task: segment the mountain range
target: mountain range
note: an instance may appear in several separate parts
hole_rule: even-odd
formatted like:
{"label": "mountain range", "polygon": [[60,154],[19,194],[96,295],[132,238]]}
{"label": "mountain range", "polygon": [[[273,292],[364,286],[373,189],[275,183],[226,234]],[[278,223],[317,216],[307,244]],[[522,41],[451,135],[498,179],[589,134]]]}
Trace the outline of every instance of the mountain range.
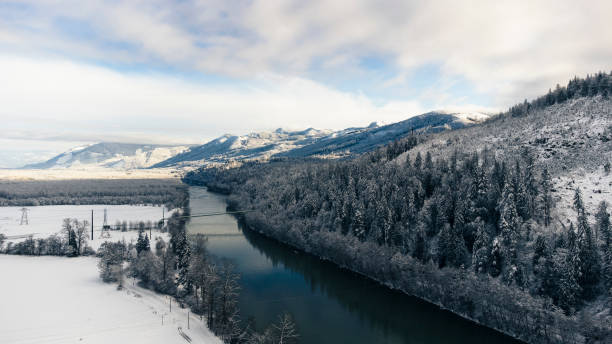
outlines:
{"label": "mountain range", "polygon": [[127,143],[103,142],[84,146],[76,147],[58,155],[44,162],[26,165],[22,169],[83,169],[100,168],[126,170],[131,169],[146,168],[167,159],[188,149],[188,146],[175,146]]}
{"label": "mountain range", "polygon": [[56,169],[61,168],[74,169],[103,168],[120,170],[150,168],[190,168],[241,161],[266,161],[272,158],[304,158],[308,157],[331,158],[338,158],[369,151],[413,133],[430,133],[467,127],[488,119],[491,115],[477,112],[468,113],[433,111],[400,122],[384,125],[373,123],[366,127],[349,128],[336,131],[310,128],[298,131],[291,131],[280,128],[270,132],[260,132],[238,135],[225,134],[202,145],[179,146],[102,142],[86,146],[77,147],[56,156],[44,162],[26,165],[22,169]]}

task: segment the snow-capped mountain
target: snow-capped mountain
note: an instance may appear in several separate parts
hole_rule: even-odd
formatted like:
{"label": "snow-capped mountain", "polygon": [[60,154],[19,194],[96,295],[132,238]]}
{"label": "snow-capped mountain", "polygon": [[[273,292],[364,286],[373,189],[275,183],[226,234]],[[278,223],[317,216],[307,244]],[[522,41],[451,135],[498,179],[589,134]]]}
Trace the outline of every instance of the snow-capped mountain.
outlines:
{"label": "snow-capped mountain", "polygon": [[99,143],[77,147],[56,156],[44,162],[24,166],[23,169],[75,169],[100,168],[121,169],[125,170],[129,169],[146,168],[167,159],[188,149],[188,146],[171,146],[142,144],[120,143],[103,142]]}
{"label": "snow-capped mountain", "polygon": [[289,157],[293,158],[318,157],[336,158],[352,154],[366,152],[405,136],[413,132],[435,132],[469,126],[486,120],[491,115],[482,113],[457,113],[441,112],[431,112],[396,123],[381,126],[375,122],[365,127],[349,128],[337,131],[327,130],[319,130],[311,128],[301,131],[287,131],[280,128],[272,132],[251,133],[243,136],[238,136],[226,134],[203,145],[193,147],[184,152],[152,166],[153,167],[198,167],[205,165],[234,161],[267,160],[273,157]]}
{"label": "snow-capped mountain", "polygon": [[266,161],[272,158],[296,158],[315,157],[336,158],[366,152],[415,132],[434,132],[465,127],[484,121],[490,115],[479,113],[456,113],[437,111],[417,116],[400,122],[384,125],[374,122],[366,127],[349,128],[337,131],[308,128],[300,131],[291,131],[280,128],[270,132],[256,132],[241,136],[226,134],[202,145],[190,146],[175,146],[103,142],[74,148],[58,155],[44,162],[26,165],[22,169],[86,169],[99,168],[121,170],[167,167],[182,168],[200,167],[204,165],[219,164],[235,161]]}
{"label": "snow-capped mountain", "polygon": [[241,136],[227,134],[217,138],[205,144],[193,147],[184,152],[159,163],[152,167],[161,167],[174,166],[178,167],[191,166],[199,166],[203,164],[220,163],[224,163],[229,161],[266,160],[279,153],[293,150],[313,143],[324,137],[326,137],[333,133],[331,130],[319,130],[311,128],[300,131],[288,131],[280,128],[272,132],[264,132],[252,133]]}
{"label": "snow-capped mountain", "polygon": [[416,116],[400,122],[380,126],[375,122],[364,128],[351,128],[340,131],[323,138],[312,144],[280,154],[281,156],[296,157],[307,157],[312,156],[335,157],[370,151],[377,147],[394,141],[412,133],[429,133],[461,128],[479,123],[489,118],[491,114],[477,113],[456,113],[435,111]]}

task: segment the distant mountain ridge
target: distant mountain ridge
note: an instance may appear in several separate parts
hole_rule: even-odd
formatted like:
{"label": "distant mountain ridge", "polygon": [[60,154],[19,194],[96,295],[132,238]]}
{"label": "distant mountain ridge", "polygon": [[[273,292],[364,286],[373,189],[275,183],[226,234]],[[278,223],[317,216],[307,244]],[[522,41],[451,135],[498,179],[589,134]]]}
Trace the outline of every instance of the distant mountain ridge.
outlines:
{"label": "distant mountain ridge", "polygon": [[297,148],[309,145],[333,133],[331,130],[319,130],[311,128],[299,131],[289,131],[279,128],[272,132],[266,132],[252,133],[240,136],[226,134],[202,145],[192,147],[188,150],[159,163],[151,167],[165,167],[174,166],[178,167],[187,166],[198,166],[202,164],[219,163],[223,163],[231,161],[252,160],[266,160],[275,155],[281,152],[293,150]]}
{"label": "distant mountain ridge", "polygon": [[252,133],[240,136],[226,134],[207,143],[199,146],[195,146],[184,152],[152,166],[153,167],[199,167],[203,165],[235,161],[266,160],[276,157],[289,157],[293,158],[320,157],[333,158],[362,153],[401,138],[413,132],[437,132],[445,130],[463,128],[483,121],[489,118],[490,114],[479,113],[475,112],[469,113],[434,111],[410,118],[401,122],[380,126],[375,121],[366,127],[349,128],[337,131],[325,130],[319,130],[311,128],[300,131],[287,131],[280,128],[273,132]]}
{"label": "distant mountain ridge", "polygon": [[400,122],[384,125],[374,122],[366,127],[349,128],[337,131],[309,128],[304,130],[292,131],[279,128],[270,132],[255,132],[244,135],[225,134],[202,145],[182,146],[103,142],[74,148],[43,162],[25,165],[22,169],[85,169],[98,168],[120,170],[151,168],[189,168],[244,161],[267,161],[272,158],[338,158],[367,152],[413,133],[430,133],[461,128],[476,124],[488,119],[491,115],[475,112],[467,113],[440,111],[432,111]]}
{"label": "distant mountain ridge", "polygon": [[178,146],[124,143],[106,142],[77,147],[56,156],[44,162],[25,165],[22,169],[51,169],[98,168],[121,169],[131,169],[146,168],[188,149],[188,146]]}
{"label": "distant mountain ridge", "polygon": [[363,128],[348,129],[331,135],[322,139],[315,143],[290,151],[279,154],[279,156],[298,157],[321,156],[333,156],[363,153],[406,136],[413,132],[424,133],[430,133],[461,128],[482,122],[491,116],[481,113],[448,113],[440,111],[432,111],[403,121],[382,126],[373,125]]}

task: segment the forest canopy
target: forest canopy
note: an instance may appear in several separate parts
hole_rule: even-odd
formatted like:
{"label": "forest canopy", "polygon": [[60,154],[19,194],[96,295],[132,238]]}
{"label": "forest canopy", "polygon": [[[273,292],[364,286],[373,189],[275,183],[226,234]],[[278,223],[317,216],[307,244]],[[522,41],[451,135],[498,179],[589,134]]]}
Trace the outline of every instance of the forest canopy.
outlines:
{"label": "forest canopy", "polygon": [[82,180],[19,181],[0,181],[0,206],[27,206],[77,204],[139,204],[168,205],[170,209],[180,207],[188,196],[186,192],[186,186],[176,179],[112,179],[106,180],[100,179]]}

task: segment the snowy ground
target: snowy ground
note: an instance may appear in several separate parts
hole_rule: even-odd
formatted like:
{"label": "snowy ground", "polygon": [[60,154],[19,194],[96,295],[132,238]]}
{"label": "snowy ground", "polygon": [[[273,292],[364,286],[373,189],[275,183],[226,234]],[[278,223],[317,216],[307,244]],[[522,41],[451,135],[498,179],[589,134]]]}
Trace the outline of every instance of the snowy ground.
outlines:
{"label": "snowy ground", "polygon": [[[21,207],[0,207],[0,233],[5,235],[11,240],[19,240],[30,234],[37,238],[45,238],[54,233],[60,232],[62,224],[64,218],[75,218],[80,221],[85,220],[91,222],[91,211],[94,210],[94,245],[99,237],[104,215],[104,209],[107,209],[108,224],[114,226],[117,220],[130,222],[151,221],[155,224],[163,217],[162,207],[152,206],[117,205],[59,205],[57,206],[46,206],[28,207],[28,225],[21,224]],[[128,242],[135,232],[113,232],[113,236],[120,240],[121,236],[125,236]],[[166,209],[165,214],[167,218],[172,213]]]}
{"label": "snowy ground", "polygon": [[575,223],[577,215],[573,208],[573,199],[576,187],[581,190],[585,207],[591,223],[595,222],[594,214],[597,212],[597,208],[600,202],[604,201],[608,202],[608,211],[612,205],[612,173],[606,173],[600,168],[593,172],[585,172],[581,170],[576,171],[568,175],[556,178],[553,181],[556,192],[554,193],[556,204],[556,209],[560,219],[570,220]]}
{"label": "snowy ground", "polygon": [[0,271],[2,271],[2,281],[0,285],[0,295],[2,299],[0,315],[0,343],[24,344],[29,343],[125,343],[136,344],[140,343],[155,344],[188,343],[189,339],[194,343],[220,343],[219,339],[212,334],[198,316],[190,316],[190,329],[187,329],[187,310],[172,305],[172,312],[169,312],[169,298],[132,285],[131,280],[126,281],[126,289],[118,291],[115,284],[105,284],[98,278],[97,259],[88,257],[75,258],[10,256],[2,255],[0,259]]}
{"label": "snowy ground", "polygon": [[180,178],[181,172],[171,168],[142,169],[124,170],[112,169],[108,168],[104,169],[84,168],[82,169],[75,168],[71,169],[0,169],[0,180],[55,180],[78,179],[153,179]]}

